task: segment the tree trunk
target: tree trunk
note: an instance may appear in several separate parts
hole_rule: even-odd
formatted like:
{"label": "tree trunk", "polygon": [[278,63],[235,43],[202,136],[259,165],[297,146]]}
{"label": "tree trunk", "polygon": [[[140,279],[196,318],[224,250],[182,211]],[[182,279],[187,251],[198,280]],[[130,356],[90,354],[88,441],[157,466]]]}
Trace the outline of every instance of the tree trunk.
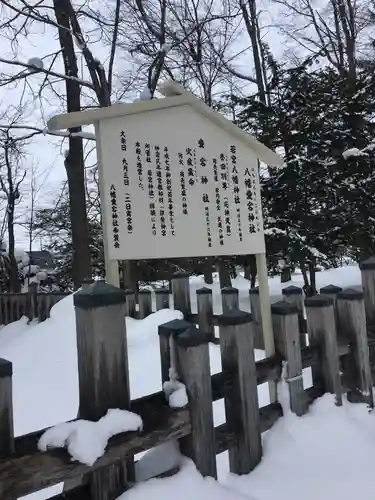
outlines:
{"label": "tree trunk", "polygon": [[312,295],[316,295],[317,294],[316,285],[316,259],[314,258],[312,258],[309,264],[310,283],[311,289],[311,293]]}
{"label": "tree trunk", "polygon": [[285,283],[291,281],[292,277],[291,272],[291,267],[287,265],[281,269],[281,283]]}
{"label": "tree trunk", "polygon": [[123,283],[124,289],[132,290],[136,292],[138,290],[138,286],[137,273],[135,273],[136,268],[135,264],[131,261],[122,261],[121,263],[121,267],[123,279]]}
{"label": "tree trunk", "polygon": [[219,261],[216,265],[219,276],[220,288],[231,287],[231,280],[230,273],[228,268],[223,261]]}
{"label": "tree trunk", "polygon": [[213,280],[212,263],[210,259],[204,264],[204,279],[205,283],[211,285],[213,284]]}
{"label": "tree trunk", "polygon": [[21,290],[20,281],[18,278],[18,270],[17,263],[15,257],[15,246],[14,223],[14,203],[13,199],[8,201],[7,216],[7,223],[8,235],[9,243],[8,252],[10,263],[9,288],[9,292],[14,293],[19,293]]}

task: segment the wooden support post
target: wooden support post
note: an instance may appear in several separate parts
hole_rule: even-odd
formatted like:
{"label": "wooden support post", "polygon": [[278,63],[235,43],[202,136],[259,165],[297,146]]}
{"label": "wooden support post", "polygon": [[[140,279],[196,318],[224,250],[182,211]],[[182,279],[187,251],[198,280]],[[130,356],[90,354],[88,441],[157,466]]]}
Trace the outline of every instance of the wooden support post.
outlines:
{"label": "wooden support post", "polygon": [[174,309],[182,312],[185,317],[191,313],[190,288],[189,283],[189,274],[185,273],[175,273],[172,278],[172,291],[173,297]]}
{"label": "wooden support post", "polygon": [[[125,299],[124,292],[118,288],[101,281],[97,281],[74,294],[74,300],[76,319],[79,386],[79,418],[95,421],[102,417],[111,408],[130,409],[130,399],[125,319]],[[114,500],[126,490],[128,481],[132,479],[132,460],[125,462],[119,462],[90,474],[89,481],[93,500]]]}
{"label": "wooden support post", "polygon": [[151,291],[147,290],[141,290],[138,292],[139,314],[139,318],[142,319],[148,316],[152,313],[152,298]]}
{"label": "wooden support post", "polygon": [[156,311],[157,310],[158,311],[162,309],[169,309],[170,307],[170,292],[168,288],[162,288],[155,290]]}
{"label": "wooden support post", "polygon": [[238,289],[231,287],[226,287],[221,289],[222,304],[222,308],[223,314],[227,314],[230,310],[238,310],[239,306],[239,293]]}
{"label": "wooden support post", "polygon": [[287,362],[287,381],[289,388],[290,403],[291,411],[299,416],[305,414],[307,410],[307,401],[305,396],[303,384],[301,352],[298,319],[298,310],[296,306],[283,301],[279,301],[271,306],[273,325],[273,329],[275,337],[276,348],[279,353]]}
{"label": "wooden support post", "polygon": [[[305,300],[308,331],[311,338],[322,346],[321,358],[322,362],[322,373],[324,380],[325,390],[335,394],[335,402],[337,406],[342,406],[342,392],[338,349],[334,305],[333,299],[328,296],[322,295],[317,295]],[[314,380],[314,367],[312,367],[313,373]]]}
{"label": "wooden support post", "polygon": [[262,321],[262,317],[261,313],[259,291],[259,287],[255,287],[249,290],[250,304],[251,313],[253,321],[252,322],[254,333],[254,348],[264,350],[264,343]]}
{"label": "wooden support post", "polygon": [[[345,290],[338,294],[337,298],[338,330],[341,335],[349,341],[351,348],[351,356],[349,355],[345,371],[352,374],[353,387],[359,391],[359,398],[366,402],[370,407],[374,406],[372,387],[372,379],[368,344],[364,295],[361,291],[355,290]],[[348,399],[357,400],[357,395],[353,394],[348,394]]]}
{"label": "wooden support post", "polygon": [[191,420],[192,433],[181,441],[181,451],[193,460],[199,472],[204,476],[217,477],[216,464],[216,454],[211,381],[209,352],[208,343],[210,339],[205,333],[198,330],[195,325],[191,325],[189,329],[179,335],[176,339],[179,370],[179,375],[187,390]]}
{"label": "wooden support post", "polygon": [[125,316],[132,317],[133,319],[136,315],[136,305],[135,292],[132,290],[130,290],[129,289],[124,291],[125,301]]}
{"label": "wooden support post", "polygon": [[336,329],[337,331],[337,296],[341,291],[342,293],[342,288],[331,284],[324,287],[320,288],[320,294],[326,296],[330,297],[333,301],[333,305],[335,313]]}
{"label": "wooden support post", "polygon": [[215,339],[215,332],[213,320],[213,309],[212,290],[206,287],[196,290],[197,300],[198,324],[199,329],[203,332],[208,334],[212,341]]}
{"label": "wooden support post", "polygon": [[283,300],[288,303],[296,306],[298,310],[298,317],[300,336],[300,343],[302,348],[307,346],[306,339],[306,332],[307,334],[306,322],[304,316],[304,300],[302,288],[291,285],[287,287],[282,290]]}
{"label": "wooden support post", "polygon": [[[175,340],[182,333],[191,328],[192,324],[184,320],[176,319],[158,326],[160,352],[161,368],[161,377],[163,383],[169,379],[169,370],[172,364],[173,363],[177,363],[177,356]],[[174,352],[171,353],[171,343],[173,346]],[[179,367],[175,366],[175,368],[177,372]],[[170,341],[172,337],[174,341]]]}
{"label": "wooden support post", "polygon": [[[371,257],[371,258],[360,263],[361,276],[365,307],[367,324],[371,329],[375,328],[375,257]],[[375,336],[375,331],[373,333]]]}
{"label": "wooden support post", "polygon": [[236,374],[233,385],[225,397],[225,404],[227,423],[236,434],[236,443],[234,447],[229,449],[230,472],[237,474],[248,474],[260,462],[262,455],[262,449],[258,401],[256,368],[254,354],[254,337],[251,314],[238,310],[232,310],[218,317],[220,332],[220,342],[223,371],[231,371]]}
{"label": "wooden support post", "polygon": [[0,358],[0,457],[6,456],[14,452],[14,439],[13,416],[12,389],[12,364],[10,361]]}
{"label": "wooden support post", "polygon": [[28,292],[30,299],[30,303],[28,315],[29,321],[31,321],[36,318],[38,317],[38,297],[37,292],[38,288],[38,284],[34,282],[28,284]]}

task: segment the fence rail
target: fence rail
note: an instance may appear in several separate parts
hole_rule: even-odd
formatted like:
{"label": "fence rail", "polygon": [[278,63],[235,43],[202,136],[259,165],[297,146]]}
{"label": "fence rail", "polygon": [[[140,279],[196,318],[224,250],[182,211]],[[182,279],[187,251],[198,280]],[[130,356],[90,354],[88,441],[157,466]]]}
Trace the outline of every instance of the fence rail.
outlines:
{"label": "fence rail", "polygon": [[[182,453],[192,458],[202,475],[216,477],[216,455],[228,450],[231,473],[247,474],[257,466],[262,456],[261,434],[270,428],[282,415],[282,407],[277,401],[259,409],[258,386],[266,382],[281,380],[282,372],[288,386],[291,410],[297,415],[305,415],[311,402],[326,392],[332,392],[336,406],[342,405],[342,394],[347,392],[349,401],[362,401],[373,407],[371,371],[366,322],[366,317],[375,307],[366,294],[372,282],[375,291],[375,264],[373,268],[362,268],[367,281],[363,291],[323,289],[321,294],[300,303],[300,291],[290,290],[283,294],[284,301],[271,305],[276,354],[257,362],[254,358],[254,342],[258,325],[250,314],[238,309],[238,294],[232,289],[223,291],[223,314],[216,317],[212,314],[212,295],[204,289],[197,292],[198,314],[192,317],[186,276],[176,276],[171,284],[175,305],[185,313],[185,320],[175,320],[159,326],[161,369],[161,385],[168,377],[169,367],[173,367],[186,387],[189,402],[187,407],[174,409],[169,407],[162,391],[131,401],[129,395],[129,379],[124,315],[129,312],[135,314],[134,295],[101,282],[86,285],[74,298],[76,316],[79,383],[79,417],[95,421],[112,408],[128,409],[140,415],[144,424],[142,432],[123,433],[111,439],[104,455],[91,467],[72,461],[65,450],[38,452],[37,443],[43,431],[14,438],[12,412],[12,364],[4,359],[0,363],[0,499],[12,500],[54,484],[79,479],[79,485],[54,498],[73,500],[114,500],[134,483],[134,455],[173,439],[178,441]],[[213,340],[213,323],[219,327],[222,372],[210,375],[208,343]],[[226,422],[215,428],[212,402],[224,398]],[[138,297],[140,317],[150,312],[150,294],[142,292]],[[313,386],[305,390],[303,383],[303,371],[311,367]],[[156,295],[157,309],[165,307],[167,294],[163,291]],[[200,327],[191,323],[187,319],[194,319]]]}

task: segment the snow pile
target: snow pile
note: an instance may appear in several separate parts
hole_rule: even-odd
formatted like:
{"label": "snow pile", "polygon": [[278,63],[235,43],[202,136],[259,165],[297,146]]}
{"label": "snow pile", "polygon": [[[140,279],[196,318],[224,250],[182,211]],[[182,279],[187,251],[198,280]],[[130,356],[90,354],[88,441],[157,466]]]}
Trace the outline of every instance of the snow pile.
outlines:
{"label": "snow pile", "polygon": [[142,429],[143,425],[141,417],[129,411],[116,409],[109,409],[106,415],[96,422],[81,420],[60,424],[47,430],[42,436],[39,441],[38,446],[41,451],[45,451],[52,448],[66,448],[73,460],[78,461],[86,465],[91,466],[104,454],[108,441],[112,437],[117,434],[130,431],[137,431]]}
{"label": "snow pile", "polygon": [[172,379],[167,381],[163,384],[163,389],[165,396],[168,401],[170,408],[180,408],[185,407],[188,403],[188,399],[185,385],[176,379]]}
{"label": "snow pile", "polygon": [[178,444],[174,439],[153,448],[143,455],[135,465],[135,475],[137,481],[144,481],[180,466],[183,460],[182,456],[180,453]]}
{"label": "snow pile", "polygon": [[348,149],[342,153],[343,158],[346,159],[353,157],[363,156],[367,156],[367,154],[357,148],[352,148]]}

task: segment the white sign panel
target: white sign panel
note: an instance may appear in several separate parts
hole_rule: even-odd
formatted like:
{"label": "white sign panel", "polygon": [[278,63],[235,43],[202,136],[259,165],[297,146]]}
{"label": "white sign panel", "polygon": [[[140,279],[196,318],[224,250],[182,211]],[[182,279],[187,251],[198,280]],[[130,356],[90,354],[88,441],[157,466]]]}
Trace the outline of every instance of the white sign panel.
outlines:
{"label": "white sign panel", "polygon": [[99,133],[104,194],[103,221],[107,226],[109,259],[114,260],[166,258],[265,253],[257,161],[251,149],[187,105],[121,117],[101,120]]}

